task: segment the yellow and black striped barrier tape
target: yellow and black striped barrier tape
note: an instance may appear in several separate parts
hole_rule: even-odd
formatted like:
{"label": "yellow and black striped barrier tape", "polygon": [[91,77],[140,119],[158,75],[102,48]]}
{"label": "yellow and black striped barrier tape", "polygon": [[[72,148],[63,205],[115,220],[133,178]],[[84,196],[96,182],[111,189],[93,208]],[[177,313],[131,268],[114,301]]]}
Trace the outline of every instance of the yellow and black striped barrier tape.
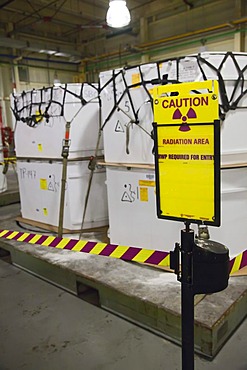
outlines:
{"label": "yellow and black striped barrier tape", "polygon": [[16,163],[16,157],[10,157],[8,158],[4,158],[4,161],[0,162],[0,165],[4,165],[10,163]]}
{"label": "yellow and black striped barrier tape", "polygon": [[238,271],[247,266],[247,250],[244,251],[232,259],[231,259],[229,263],[230,265],[230,275]]}
{"label": "yellow and black striped barrier tape", "polygon": [[[30,244],[67,250],[86,253],[94,255],[106,256],[108,257],[131,261],[163,267],[170,267],[170,256],[169,252],[145,249],[136,247],[111,244],[74,239],[64,238],[53,236],[16,231],[6,230],[0,229],[0,237],[9,240],[13,240]],[[230,275],[247,266],[247,250],[230,260],[229,267]]]}
{"label": "yellow and black striped barrier tape", "polygon": [[152,264],[153,265],[166,267],[170,265],[170,256],[168,252],[151,250],[135,247],[101,243],[102,242],[96,242],[50,236],[30,233],[6,230],[0,230],[0,237],[8,240],[12,240],[49,247],[80,252],[89,253],[89,254],[105,256],[130,261]]}

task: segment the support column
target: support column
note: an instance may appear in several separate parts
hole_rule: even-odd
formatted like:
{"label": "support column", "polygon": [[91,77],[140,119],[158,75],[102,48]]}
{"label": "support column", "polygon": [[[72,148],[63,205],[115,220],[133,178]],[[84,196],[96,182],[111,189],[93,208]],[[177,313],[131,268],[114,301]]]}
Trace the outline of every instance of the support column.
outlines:
{"label": "support column", "polygon": [[[140,43],[142,44],[148,41],[148,23],[147,18],[143,17],[141,18],[140,19]],[[149,62],[149,58],[150,59],[148,54],[143,54],[141,57],[141,63],[145,63]]]}
{"label": "support column", "polygon": [[[235,33],[234,38],[234,51],[237,52],[244,52],[245,50],[245,36],[244,27],[243,25],[239,25],[239,32]],[[242,18],[245,14],[245,9],[244,11],[245,5],[245,0],[235,0],[236,16],[237,19]]]}
{"label": "support column", "polygon": [[3,65],[0,69],[0,102],[2,109],[2,117],[3,125],[6,126],[13,128],[12,120],[12,116],[10,106],[10,95],[12,92],[12,88],[11,65]]}

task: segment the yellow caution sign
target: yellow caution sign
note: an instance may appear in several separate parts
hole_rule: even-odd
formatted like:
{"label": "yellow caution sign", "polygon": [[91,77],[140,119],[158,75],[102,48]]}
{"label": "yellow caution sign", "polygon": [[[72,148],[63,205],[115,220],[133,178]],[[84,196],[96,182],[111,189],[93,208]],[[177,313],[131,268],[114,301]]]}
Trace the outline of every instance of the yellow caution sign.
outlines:
{"label": "yellow caution sign", "polygon": [[[163,86],[156,88],[156,94],[154,104],[154,117],[155,121],[154,128],[156,159],[156,167],[157,213],[159,218],[202,223],[216,226],[220,226],[220,123],[217,119],[219,114],[218,99],[218,81],[206,81],[202,82],[180,84]],[[190,96],[196,93],[197,101]]]}
{"label": "yellow caution sign", "polygon": [[218,90],[218,81],[207,80],[207,81],[176,84],[171,84],[157,87],[153,89],[154,111],[155,122],[158,124],[170,123],[179,124],[194,124],[199,123],[212,122],[216,119],[218,119],[219,113]]}

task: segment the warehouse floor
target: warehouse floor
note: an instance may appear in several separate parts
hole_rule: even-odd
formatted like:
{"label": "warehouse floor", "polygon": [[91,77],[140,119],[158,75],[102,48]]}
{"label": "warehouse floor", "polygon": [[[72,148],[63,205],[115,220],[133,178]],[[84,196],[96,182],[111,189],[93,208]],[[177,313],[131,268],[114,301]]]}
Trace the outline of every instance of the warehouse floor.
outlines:
{"label": "warehouse floor", "polygon": [[[163,369],[176,370],[181,369],[181,351],[180,347],[101,309],[91,305],[68,293],[20,269],[0,260],[0,288],[1,294],[0,317],[0,339],[1,347],[0,370],[58,370],[75,370],[79,369],[92,370],[144,370]],[[211,363],[197,356],[195,357],[196,370],[247,370],[247,320],[245,320]]]}
{"label": "warehouse floor", "polygon": [[[146,370],[160,369],[175,370],[181,369],[181,348],[170,342],[117,316],[84,301],[75,296],[16,267],[0,259],[0,289],[1,293],[0,308],[0,341],[1,345],[0,370],[16,370],[20,369],[29,370],[75,370],[79,369],[88,370]],[[212,362],[195,355],[195,370],[247,370],[247,320],[245,320],[223,347]],[[0,207],[0,224],[12,219],[19,211],[20,204],[14,204],[7,207]]]}

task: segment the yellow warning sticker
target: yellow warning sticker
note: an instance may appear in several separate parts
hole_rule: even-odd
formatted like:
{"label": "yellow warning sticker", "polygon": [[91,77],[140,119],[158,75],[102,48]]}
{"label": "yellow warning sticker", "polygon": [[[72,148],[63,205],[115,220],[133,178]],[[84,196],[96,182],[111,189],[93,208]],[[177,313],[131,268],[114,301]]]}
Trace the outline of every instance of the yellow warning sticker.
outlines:
{"label": "yellow warning sticker", "polygon": [[41,112],[37,110],[35,115],[36,121],[37,122],[41,122],[43,119],[42,112]]}
{"label": "yellow warning sticker", "polygon": [[155,181],[147,180],[139,180],[139,186],[151,187],[155,187]]}
{"label": "yellow warning sticker", "polygon": [[43,151],[43,147],[42,144],[38,144],[38,151],[42,152]]}
{"label": "yellow warning sticker", "polygon": [[161,86],[154,88],[153,98],[154,100],[154,118],[158,125],[161,124],[191,124],[212,122],[219,118],[218,84],[218,81],[208,80],[207,81],[183,83],[181,84],[172,84]]}
{"label": "yellow warning sticker", "polygon": [[48,212],[47,208],[43,208],[43,210],[44,216],[48,216]]}
{"label": "yellow warning sticker", "polygon": [[139,73],[134,73],[136,74],[132,74],[132,85],[137,84],[141,82],[141,78]]}
{"label": "yellow warning sticker", "polygon": [[40,189],[44,190],[48,190],[47,181],[46,179],[41,178],[40,181]]}
{"label": "yellow warning sticker", "polygon": [[148,202],[148,188],[144,187],[140,187],[140,201],[144,202]]}

